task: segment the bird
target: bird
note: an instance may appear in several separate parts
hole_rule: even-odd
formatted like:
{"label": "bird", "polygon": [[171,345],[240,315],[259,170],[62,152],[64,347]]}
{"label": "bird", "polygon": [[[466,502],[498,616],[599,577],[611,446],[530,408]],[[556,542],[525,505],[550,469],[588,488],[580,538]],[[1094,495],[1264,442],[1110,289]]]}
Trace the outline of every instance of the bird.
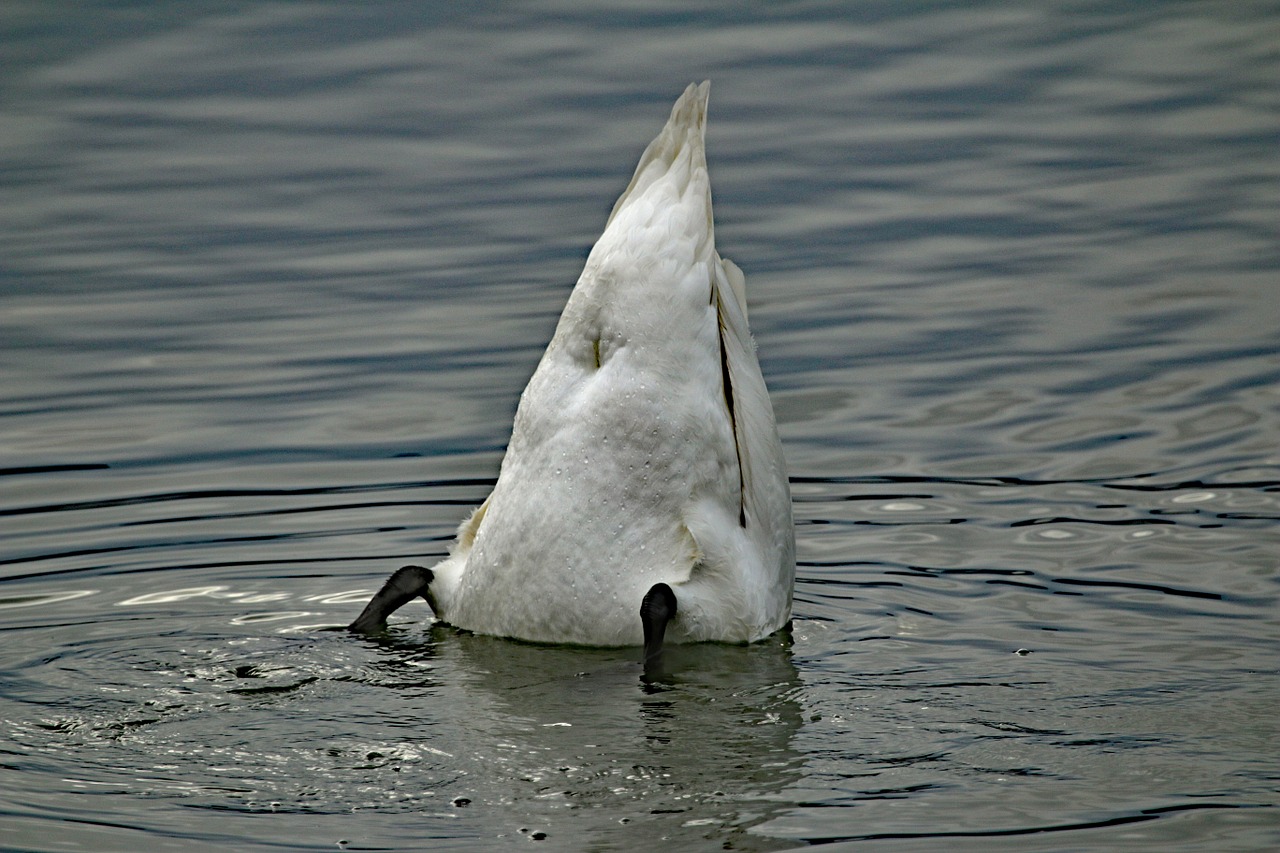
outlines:
{"label": "bird", "polygon": [[645,150],[593,248],[559,318],[555,332],[519,400],[510,438],[493,491],[460,525],[447,557],[433,567],[407,566],[394,573],[348,628],[363,635],[381,632],[392,612],[417,597],[424,598],[439,621],[470,632],[541,643],[642,648],[646,666],[660,659],[664,644],[705,642],[752,643],[789,625],[795,572],[794,526],[784,455],[748,321],[744,274],[717,252],[705,144],[709,81],[689,85],[673,106],[667,123]]}

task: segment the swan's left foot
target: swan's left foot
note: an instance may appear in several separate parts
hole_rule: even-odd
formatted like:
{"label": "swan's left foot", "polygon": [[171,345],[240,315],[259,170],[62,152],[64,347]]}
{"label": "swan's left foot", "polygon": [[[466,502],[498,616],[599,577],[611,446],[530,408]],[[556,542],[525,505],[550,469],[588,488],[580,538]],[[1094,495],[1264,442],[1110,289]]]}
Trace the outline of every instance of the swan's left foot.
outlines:
{"label": "swan's left foot", "polygon": [[671,587],[664,583],[657,583],[645,594],[640,610],[644,636],[644,664],[646,668],[656,664],[662,650],[666,627],[670,619],[674,617],[677,611],[677,600]]}
{"label": "swan's left foot", "polygon": [[410,565],[403,567],[395,572],[365,607],[359,616],[348,626],[348,630],[361,633],[376,633],[386,629],[387,617],[415,597],[425,596],[428,587],[434,578],[432,571],[423,567]]}

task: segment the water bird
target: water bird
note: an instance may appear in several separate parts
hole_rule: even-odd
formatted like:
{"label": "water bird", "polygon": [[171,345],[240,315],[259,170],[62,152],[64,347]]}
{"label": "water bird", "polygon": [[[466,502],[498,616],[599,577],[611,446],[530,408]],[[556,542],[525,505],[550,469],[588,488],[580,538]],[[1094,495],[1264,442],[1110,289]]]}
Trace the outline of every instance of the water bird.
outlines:
{"label": "water bird", "polygon": [[686,88],[659,135],[646,147],[627,187],[615,204],[560,317],[555,333],[519,401],[510,439],[493,492],[460,526],[448,557],[433,567],[407,566],[394,573],[349,628],[362,634],[385,630],[388,615],[412,599],[423,596],[438,619],[460,629],[542,643],[643,647],[646,664],[657,660],[664,642],[757,642],[789,622],[794,581],[794,534],[788,481],[775,419],[748,327],[744,275],[716,251],[705,142],[709,81]]}

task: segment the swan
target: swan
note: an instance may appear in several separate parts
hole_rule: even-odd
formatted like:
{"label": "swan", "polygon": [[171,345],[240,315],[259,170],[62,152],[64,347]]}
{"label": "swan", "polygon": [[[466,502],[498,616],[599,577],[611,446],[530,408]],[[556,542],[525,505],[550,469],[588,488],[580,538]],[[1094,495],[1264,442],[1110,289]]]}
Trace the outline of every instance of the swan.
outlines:
{"label": "swan", "polygon": [[393,575],[348,628],[365,634],[384,630],[388,614],[417,596],[425,598],[437,618],[460,629],[535,642],[597,646],[642,646],[646,663],[657,658],[665,642],[754,642],[784,627],[789,622],[794,581],[794,535],[789,487],[774,415],[749,332],[743,273],[716,252],[704,140],[709,85],[692,83],[678,99],[664,128],[644,151],[629,184],[615,204],[563,311],[552,339],[521,396],[498,479],[489,497],[460,525],[449,555],[430,569],[408,565]]}

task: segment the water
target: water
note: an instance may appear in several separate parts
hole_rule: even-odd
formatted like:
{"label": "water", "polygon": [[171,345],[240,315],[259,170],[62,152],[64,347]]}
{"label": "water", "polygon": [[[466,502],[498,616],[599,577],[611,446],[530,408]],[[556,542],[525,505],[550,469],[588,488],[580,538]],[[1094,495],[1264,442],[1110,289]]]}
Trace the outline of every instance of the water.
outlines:
{"label": "water", "polygon": [[[549,3],[472,5],[7,4],[0,15],[6,66],[0,85],[0,684],[0,847],[6,850],[476,849],[542,842],[558,849],[770,850],[823,842],[874,849],[1256,850],[1279,846],[1277,554],[1280,550],[1280,241],[1280,9],[1273,4],[875,4],[635,5],[607,11]],[[539,648],[428,627],[412,604],[389,640],[368,642],[334,631],[393,567],[443,555],[454,526],[491,487],[517,401],[591,244],[641,149],[687,81],[713,77],[709,141],[722,251],[747,270],[753,324],[793,477],[800,566],[792,634],[755,647],[681,649],[669,683],[642,684],[634,651]]]}

